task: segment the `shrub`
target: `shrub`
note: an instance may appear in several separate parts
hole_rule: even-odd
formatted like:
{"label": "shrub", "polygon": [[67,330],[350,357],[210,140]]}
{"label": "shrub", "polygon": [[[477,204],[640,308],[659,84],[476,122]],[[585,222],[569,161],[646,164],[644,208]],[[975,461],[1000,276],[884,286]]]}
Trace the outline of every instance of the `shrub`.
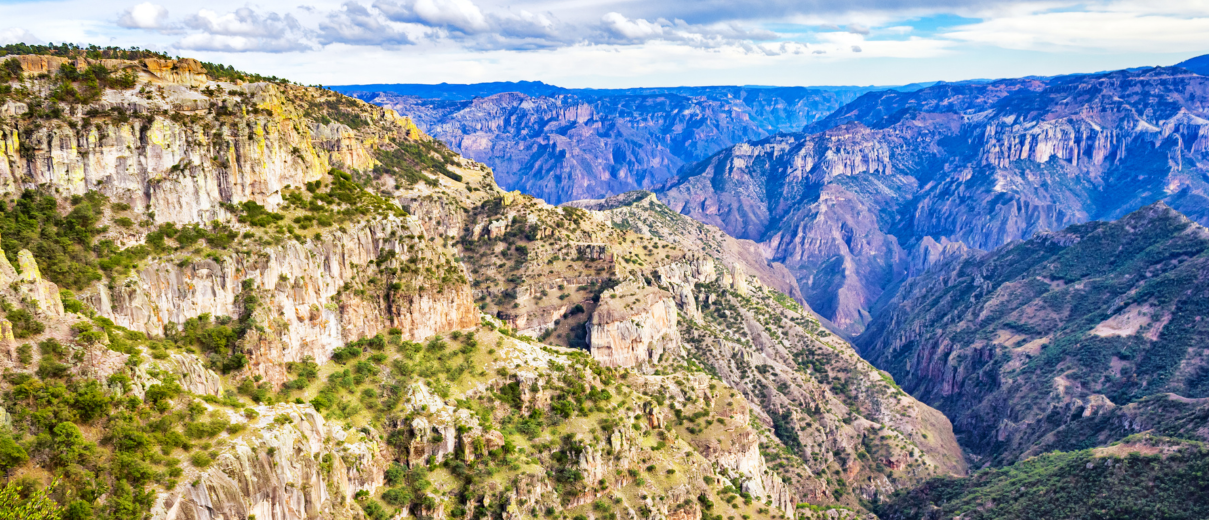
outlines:
{"label": "shrub", "polygon": [[24,464],[28,459],[28,454],[25,449],[12,439],[12,437],[5,433],[0,433],[0,472],[6,473],[10,470]]}
{"label": "shrub", "polygon": [[213,462],[210,456],[206,452],[198,451],[191,456],[191,462],[195,467],[202,468],[206,468]]}
{"label": "shrub", "polygon": [[7,313],[7,318],[12,324],[14,337],[18,339],[24,339],[41,334],[45,329],[45,325],[36,319],[33,314],[24,309],[13,309]]}

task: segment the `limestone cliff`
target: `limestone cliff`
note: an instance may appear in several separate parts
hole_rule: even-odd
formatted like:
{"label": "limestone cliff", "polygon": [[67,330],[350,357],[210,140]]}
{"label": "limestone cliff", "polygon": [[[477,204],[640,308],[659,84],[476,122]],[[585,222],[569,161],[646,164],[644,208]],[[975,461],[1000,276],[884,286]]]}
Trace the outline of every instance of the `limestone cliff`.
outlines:
{"label": "limestone cliff", "polygon": [[353,501],[357,491],[372,491],[382,485],[385,466],[380,453],[380,441],[329,423],[310,406],[279,405],[255,408],[258,419],[249,420],[241,415],[230,414],[233,422],[247,425],[249,433],[232,439],[208,468],[195,470],[184,476],[193,480],[171,492],[158,495],[150,517],[159,520],[240,520],[251,517],[273,519],[330,518],[358,518],[361,514]]}
{"label": "limestone cliff", "polygon": [[680,349],[680,340],[677,327],[677,309],[671,294],[656,288],[644,287],[632,281],[606,291],[587,325],[590,349],[594,358],[606,366],[633,367],[655,365],[665,353],[678,354]]}

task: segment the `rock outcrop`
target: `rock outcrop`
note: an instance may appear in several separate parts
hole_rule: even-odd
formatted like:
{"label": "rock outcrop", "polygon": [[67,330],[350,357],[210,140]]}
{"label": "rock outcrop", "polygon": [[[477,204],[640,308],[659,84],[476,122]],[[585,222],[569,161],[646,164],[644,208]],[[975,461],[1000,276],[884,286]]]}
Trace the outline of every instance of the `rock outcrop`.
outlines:
{"label": "rock outcrop", "polygon": [[280,405],[273,407],[257,407],[260,418],[249,421],[232,413],[231,420],[248,425],[248,433],[231,441],[209,468],[185,477],[193,480],[170,492],[160,493],[150,517],[157,520],[240,520],[252,517],[268,519],[337,518],[358,517],[361,513],[353,500],[358,491],[373,491],[382,485],[385,466],[379,452],[379,442],[357,431],[351,432],[330,423],[309,406]]}
{"label": "rock outcrop", "polygon": [[245,345],[255,371],[277,384],[285,381],[284,364],[311,358],[320,363],[329,359],[332,351],[348,342],[397,327],[408,340],[417,340],[442,332],[473,327],[478,322],[469,287],[463,283],[439,290],[417,286],[415,292],[369,297],[348,296],[335,298],[346,284],[358,284],[375,275],[374,262],[385,254],[396,254],[402,258],[440,258],[441,252],[430,249],[427,241],[400,238],[424,234],[420,227],[392,217],[302,243],[291,241],[250,254],[238,253],[216,260],[202,259],[183,266],[178,263],[151,263],[114,288],[97,283],[92,290],[80,295],[104,316],[129,329],[152,334],[162,334],[165,324],[176,324],[204,313],[216,316],[238,316],[242,311],[241,294],[256,294],[262,303],[256,315],[265,330],[252,335]]}
{"label": "rock outcrop", "polygon": [[605,292],[587,327],[590,347],[593,357],[605,366],[618,367],[648,367],[658,363],[665,352],[676,353],[681,345],[677,325],[677,309],[672,295],[658,289],[641,286],[635,282],[629,282]]}
{"label": "rock outcrop", "polygon": [[[674,302],[680,315],[677,324],[682,350],[663,351],[665,367],[680,360],[702,366],[752,403],[751,409],[735,400],[719,411],[729,422],[763,424],[771,433],[731,430],[729,444],[703,443],[695,448],[743,483],[742,488],[790,512],[798,499],[821,503],[849,491],[866,500],[875,500],[937,473],[963,474],[965,460],[946,417],[900,391],[889,378],[859,358],[851,345],[825,331],[807,307],[771,287],[797,288],[785,267],[763,260],[754,244],[729,237],[717,229],[672,212],[648,193],[636,192],[597,201],[578,201],[567,205],[592,209],[615,227],[633,230],[681,246],[688,254],[658,266],[649,278],[633,278],[603,294],[590,328],[593,357],[606,363],[645,367],[651,351],[604,334],[601,348],[597,344],[597,323],[620,307],[640,316],[657,301]],[[821,482],[816,475],[839,471],[852,488],[847,489]],[[778,472],[767,465],[765,455],[773,445],[782,446],[790,457],[777,457]],[[698,397],[718,402],[724,398],[707,391]],[[838,394],[832,385],[839,381],[850,390]],[[678,395],[677,388],[666,384],[668,396]],[[663,292],[662,298],[642,297]],[[809,459],[794,456],[809,453]]]}
{"label": "rock outcrop", "polygon": [[[365,116],[381,128],[371,139],[342,124],[314,125],[305,119],[301,104],[319,97],[301,87],[253,82],[245,85],[213,84],[235,95],[213,99],[202,93],[177,84],[157,85],[159,96],[142,96],[133,91],[105,90],[93,109],[108,113],[115,110],[123,114],[192,113],[186,117],[109,117],[90,120],[91,125],[73,127],[61,121],[18,132],[11,124],[0,124],[0,193],[14,193],[30,186],[43,186],[66,196],[96,190],[116,202],[129,203],[136,212],[155,215],[157,222],[205,222],[226,216],[223,203],[255,202],[274,210],[281,202],[281,188],[319,180],[333,166],[362,170],[374,167],[373,149],[387,144],[388,138],[413,139],[423,136],[413,124],[390,109],[375,109]],[[236,120],[218,114],[254,110]],[[47,61],[58,58],[37,56]]]}

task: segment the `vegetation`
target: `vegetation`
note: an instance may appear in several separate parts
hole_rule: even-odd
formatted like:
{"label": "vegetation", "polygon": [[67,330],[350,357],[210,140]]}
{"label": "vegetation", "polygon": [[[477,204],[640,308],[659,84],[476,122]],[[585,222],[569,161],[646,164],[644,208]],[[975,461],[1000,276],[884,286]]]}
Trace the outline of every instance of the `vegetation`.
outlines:
{"label": "vegetation", "polygon": [[[94,355],[75,345],[67,345],[48,338],[37,345],[41,358],[35,373],[6,373],[3,405],[12,418],[12,435],[0,433],[0,468],[10,472],[33,460],[57,479],[52,493],[44,488],[39,494],[36,481],[18,480],[22,490],[17,493],[22,504],[41,503],[33,508],[56,513],[57,509],[37,500],[39,496],[52,496],[66,518],[126,519],[144,516],[154,502],[155,486],[171,490],[182,473],[180,456],[195,457],[209,449],[209,439],[228,425],[212,413],[207,420],[204,407],[187,396],[168,374],[159,374],[166,382],[149,386],[141,400],[131,393],[130,378],[123,370],[100,382],[87,369]],[[137,367],[145,348],[153,354],[175,346],[120,328],[103,318],[96,318],[92,324],[78,323],[79,338],[92,334],[108,339],[108,348],[127,354],[127,367]],[[84,437],[85,428],[105,433],[96,441]],[[9,490],[0,491],[0,501],[13,490],[12,483]],[[81,346],[93,340],[79,339]],[[73,364],[85,368],[71,370]]]}
{"label": "vegetation", "polygon": [[410,186],[421,181],[432,186],[436,186],[436,181],[424,174],[424,171],[436,172],[458,182],[463,181],[462,176],[449,169],[448,165],[454,161],[454,154],[438,141],[409,142],[394,141],[393,148],[382,148],[377,151],[375,157],[379,163],[375,168],[375,175],[392,175],[401,185]]}
{"label": "vegetation", "polygon": [[29,249],[33,254],[44,277],[64,288],[78,290],[102,278],[94,249],[94,238],[105,230],[97,225],[109,203],[105,197],[95,192],[73,198],[65,214],[60,214],[59,203],[55,197],[27,189],[11,205],[0,201],[0,235],[3,248],[8,260],[14,267],[18,267],[17,253],[22,249]]}
{"label": "vegetation", "polygon": [[[861,340],[864,348],[906,388],[948,413],[972,450],[1004,465],[1033,448],[1079,450],[1117,440],[1132,432],[1111,425],[1122,422],[1122,407],[1089,414],[1079,401],[1094,393],[1103,395],[1119,407],[1133,403],[1134,411],[1154,418],[1153,428],[1203,438],[1177,423],[1187,414],[1150,413],[1165,406],[1167,392],[1193,398],[1209,397],[1209,366],[1199,359],[1199,346],[1209,339],[1209,330],[1201,317],[1209,313],[1209,287],[1202,275],[1209,266],[1209,238],[1187,231],[1195,224],[1165,206],[1151,205],[1112,223],[1094,222],[1069,227],[1060,238],[1042,236],[1000,249],[985,257],[964,259],[951,267],[956,277],[946,272],[943,283],[927,275],[909,283],[893,315],[874,322]],[[944,355],[963,365],[955,370],[965,374],[960,391],[937,392],[930,366],[918,373],[910,368],[912,360],[930,358],[919,351],[943,344],[954,350]],[[995,434],[1005,416],[1034,425],[1005,439]],[[929,331],[900,348],[882,349],[901,340],[896,335],[909,330]],[[1067,400],[1051,401],[1058,379],[1070,384]],[[1115,318],[1109,332],[1097,328]],[[1011,386],[999,386],[1005,376],[1013,382]]]}
{"label": "vegetation", "polygon": [[17,55],[38,55],[55,56],[67,58],[109,59],[136,60],[151,58],[162,59],[172,59],[164,53],[133,47],[127,49],[118,47],[89,45],[84,47],[71,43],[39,45],[35,44],[16,43],[0,46],[0,56]]}
{"label": "vegetation", "polygon": [[[992,519],[1002,520],[1091,519],[1197,519],[1209,517],[1209,450],[1199,444],[1184,444],[1171,454],[1141,455],[1151,444],[1168,445],[1171,441],[1148,438],[1137,451],[1124,456],[1102,455],[1091,449],[1070,453],[1054,452],[1029,459],[1004,468],[982,471],[968,478],[935,478],[914,489],[898,491],[887,501],[871,507],[880,517],[887,520],[907,520],[960,517],[971,520]],[[1136,449],[1125,443],[1123,452]]]}

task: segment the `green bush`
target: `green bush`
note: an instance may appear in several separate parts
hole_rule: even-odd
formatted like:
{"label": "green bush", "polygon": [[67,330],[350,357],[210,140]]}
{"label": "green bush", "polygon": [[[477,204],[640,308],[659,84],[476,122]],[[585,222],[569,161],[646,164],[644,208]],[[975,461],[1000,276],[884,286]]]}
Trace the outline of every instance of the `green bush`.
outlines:
{"label": "green bush", "polygon": [[29,458],[27,451],[15,441],[6,433],[0,432],[0,473],[6,473],[11,470],[24,464]]}
{"label": "green bush", "polygon": [[0,242],[11,264],[17,265],[17,253],[22,249],[30,249],[44,277],[64,288],[81,289],[102,278],[93,250],[93,238],[102,231],[97,225],[107,201],[103,195],[93,192],[72,198],[73,207],[65,216],[59,213],[57,199],[28,189],[10,206],[0,202]]}
{"label": "green bush", "polygon": [[196,467],[206,469],[213,461],[207,452],[199,451],[191,455],[190,462]]}
{"label": "green bush", "polygon": [[13,309],[7,313],[6,317],[12,324],[14,337],[18,339],[24,339],[41,334],[45,331],[45,325],[36,319],[33,314],[24,309]]}

